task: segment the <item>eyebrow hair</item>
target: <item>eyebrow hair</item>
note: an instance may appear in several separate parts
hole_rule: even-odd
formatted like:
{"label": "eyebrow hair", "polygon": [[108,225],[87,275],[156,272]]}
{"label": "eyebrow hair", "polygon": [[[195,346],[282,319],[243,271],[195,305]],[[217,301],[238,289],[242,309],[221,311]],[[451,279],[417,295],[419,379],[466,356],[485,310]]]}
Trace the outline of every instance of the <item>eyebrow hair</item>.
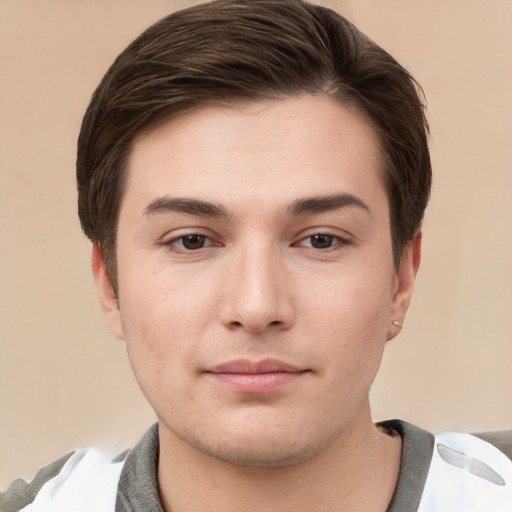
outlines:
{"label": "eyebrow hair", "polygon": [[359,198],[351,194],[345,193],[340,194],[321,196],[299,199],[293,202],[287,209],[287,213],[292,216],[296,216],[309,213],[319,213],[347,206],[355,206],[367,211],[365,212],[371,213],[370,208]]}
{"label": "eyebrow hair", "polygon": [[228,217],[228,212],[222,205],[202,200],[186,198],[174,198],[167,196],[154,199],[144,210],[144,214],[148,216],[156,213],[177,212],[202,216],[217,217]]}
{"label": "eyebrow hair", "polygon": [[[168,196],[163,196],[152,201],[144,210],[144,214],[148,216],[157,213],[176,212],[195,215],[222,218],[226,218],[230,216],[227,210],[223,205],[197,199],[185,198],[175,198]],[[351,194],[345,193],[340,194],[312,197],[299,199],[293,202],[285,210],[287,215],[292,216],[297,216],[310,213],[319,213],[348,206],[356,206],[370,213],[369,207],[359,198]]]}

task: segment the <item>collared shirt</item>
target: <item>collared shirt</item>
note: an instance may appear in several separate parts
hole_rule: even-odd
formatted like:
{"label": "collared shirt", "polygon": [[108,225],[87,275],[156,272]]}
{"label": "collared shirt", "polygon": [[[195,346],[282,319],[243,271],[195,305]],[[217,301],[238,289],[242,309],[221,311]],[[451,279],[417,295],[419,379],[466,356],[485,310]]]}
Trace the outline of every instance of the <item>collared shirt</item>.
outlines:
{"label": "collared shirt", "polygon": [[[157,472],[159,452],[158,427],[154,424],[133,449],[118,456],[117,461],[126,458],[121,474],[117,490],[115,512],[165,512],[158,493]],[[380,423],[379,427],[398,434],[402,437],[403,445],[400,474],[395,491],[387,512],[416,512],[420,502],[431,461],[434,443],[434,435],[399,419]],[[0,512],[15,512],[32,502],[44,483],[57,475],[72,454],[68,455],[41,469],[30,484],[20,480],[14,481],[5,494],[0,496]],[[507,433],[491,433],[480,436],[491,442],[512,458],[512,430]]]}

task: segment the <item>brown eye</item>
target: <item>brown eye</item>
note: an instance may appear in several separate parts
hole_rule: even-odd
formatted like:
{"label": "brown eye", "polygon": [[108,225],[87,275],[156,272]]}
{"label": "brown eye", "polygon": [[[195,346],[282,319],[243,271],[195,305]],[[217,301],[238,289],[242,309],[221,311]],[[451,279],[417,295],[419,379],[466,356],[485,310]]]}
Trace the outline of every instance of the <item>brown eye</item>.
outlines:
{"label": "brown eye", "polygon": [[216,243],[208,236],[198,233],[191,233],[176,237],[165,242],[163,244],[168,250],[174,253],[184,255],[189,254],[189,255],[195,252],[202,255],[202,252],[210,247],[220,247],[220,244]]}
{"label": "brown eye", "polygon": [[317,234],[309,237],[310,241],[312,247],[316,249],[324,249],[332,247],[334,241],[336,237],[332,235],[324,234]]}
{"label": "brown eye", "polygon": [[181,244],[185,249],[190,250],[197,250],[203,248],[205,245],[207,237],[197,234],[192,234],[180,238]]}

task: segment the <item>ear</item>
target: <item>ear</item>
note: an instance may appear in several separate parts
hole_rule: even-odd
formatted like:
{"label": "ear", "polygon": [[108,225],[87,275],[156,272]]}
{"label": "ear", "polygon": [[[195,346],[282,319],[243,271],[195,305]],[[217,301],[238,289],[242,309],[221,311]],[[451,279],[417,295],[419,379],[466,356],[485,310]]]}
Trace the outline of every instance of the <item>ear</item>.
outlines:
{"label": "ear", "polygon": [[[413,239],[406,246],[403,251],[402,258],[396,273],[396,284],[392,301],[390,313],[390,326],[388,334],[388,340],[394,338],[400,331],[411,300],[414,282],[420,264],[421,256],[421,244],[422,234],[419,228],[415,233]],[[393,324],[394,321],[399,323],[397,325]]]}
{"label": "ear", "polygon": [[93,242],[92,249],[92,270],[102,307],[109,329],[114,336],[119,339],[124,339],[124,334],[118,302],[109,277],[106,270],[102,253],[98,245]]}

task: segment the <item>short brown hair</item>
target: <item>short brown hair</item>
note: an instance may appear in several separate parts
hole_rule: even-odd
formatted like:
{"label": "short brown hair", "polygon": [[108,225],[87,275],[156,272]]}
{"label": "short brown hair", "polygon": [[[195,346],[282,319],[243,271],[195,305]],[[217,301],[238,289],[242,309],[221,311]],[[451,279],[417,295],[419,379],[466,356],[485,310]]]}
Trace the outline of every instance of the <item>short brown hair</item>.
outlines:
{"label": "short brown hair", "polygon": [[78,144],[77,172],[79,217],[85,234],[101,248],[112,285],[117,289],[115,244],[118,214],[126,176],[127,161],[134,138],[146,130],[184,111],[205,105],[250,100],[278,99],[305,93],[328,96],[356,107],[370,119],[380,136],[382,158],[389,201],[394,261],[398,264],[405,246],[421,223],[430,192],[431,168],[428,146],[428,127],[425,117],[421,88],[413,78],[394,58],[364,35],[352,24],[334,11],[300,0],[217,0],[176,12],[164,18],[146,30],[121,53],[107,72],[94,94],[84,117]]}

